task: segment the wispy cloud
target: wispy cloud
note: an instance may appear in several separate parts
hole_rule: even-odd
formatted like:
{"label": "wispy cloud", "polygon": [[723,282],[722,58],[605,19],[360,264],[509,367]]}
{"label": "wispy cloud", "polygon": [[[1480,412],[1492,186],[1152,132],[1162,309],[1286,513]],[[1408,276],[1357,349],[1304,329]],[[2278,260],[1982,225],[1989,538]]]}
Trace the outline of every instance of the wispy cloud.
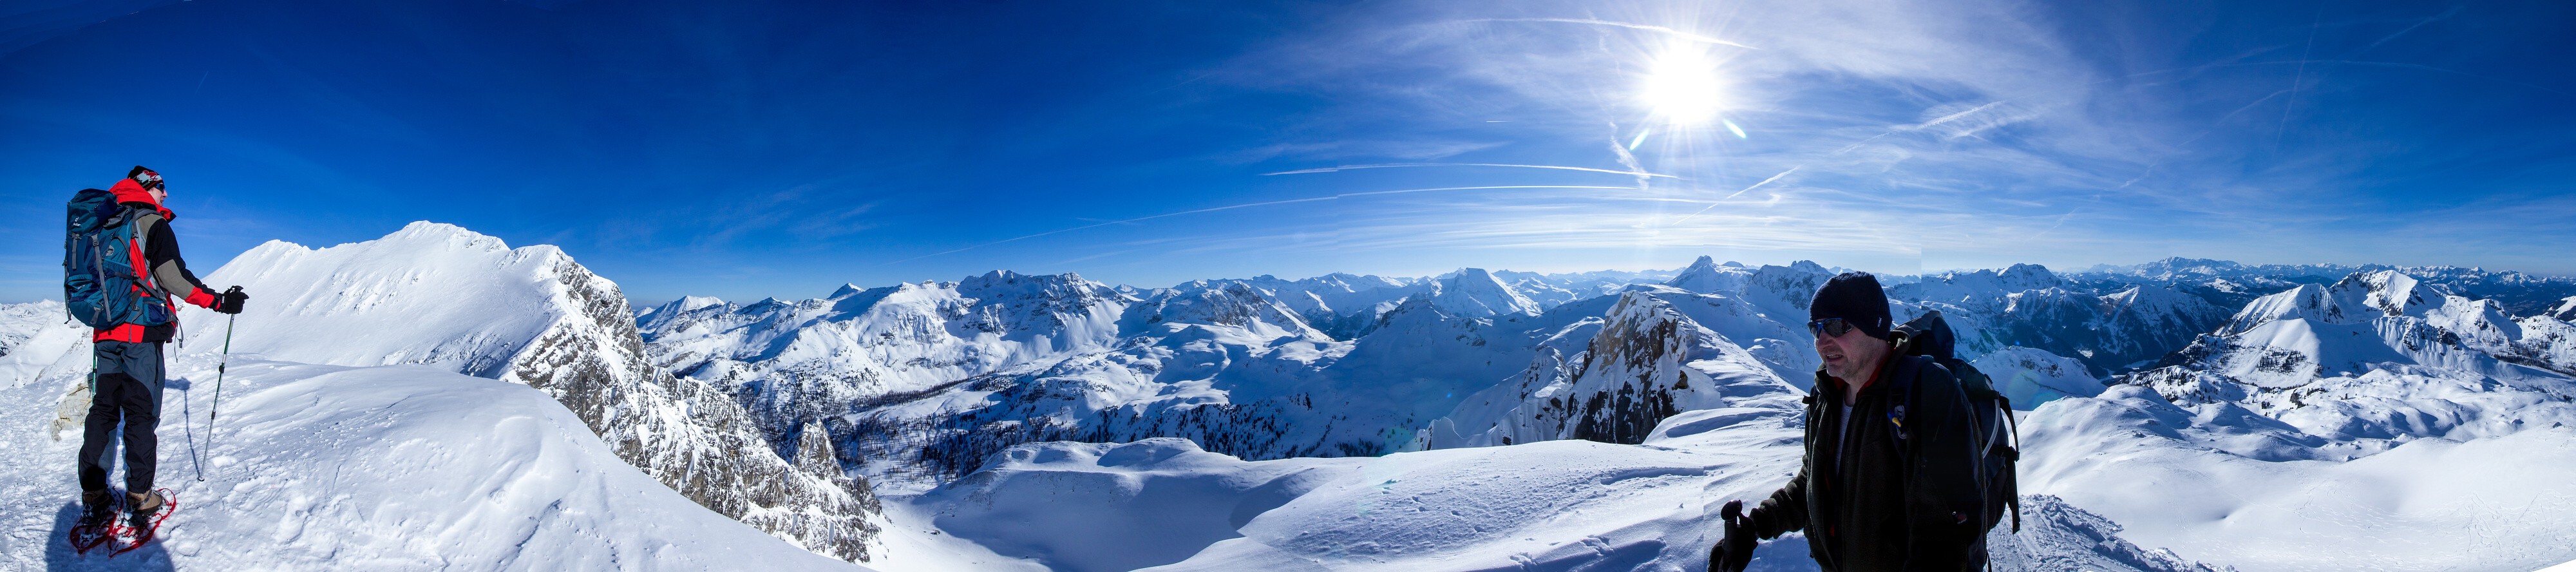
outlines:
{"label": "wispy cloud", "polygon": [[1617,174],[1644,177],[1678,178],[1672,175],[1647,172],[1634,169],[1622,170],[1568,166],[1480,163],[1386,163],[1382,164],[1348,165],[1264,173],[1265,176],[1338,172],[1352,170],[1390,168],[1454,167],[1495,167],[1564,170]]}
{"label": "wispy cloud", "polygon": [[1679,30],[1664,26],[1594,19],[1574,18],[1489,18],[1468,20],[1464,22],[1535,22],[1581,24],[1622,28],[1654,32],[1688,41],[1750,49],[1759,49],[1752,46],[1708,36]]}

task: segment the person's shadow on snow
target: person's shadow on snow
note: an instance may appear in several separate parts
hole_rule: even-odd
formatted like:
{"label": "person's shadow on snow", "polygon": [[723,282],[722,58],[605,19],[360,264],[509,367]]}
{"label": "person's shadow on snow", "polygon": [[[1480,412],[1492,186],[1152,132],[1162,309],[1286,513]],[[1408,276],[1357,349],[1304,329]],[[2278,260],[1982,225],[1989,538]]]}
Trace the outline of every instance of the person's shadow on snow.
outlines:
{"label": "person's shadow on snow", "polygon": [[76,525],[81,511],[78,502],[67,502],[58,512],[52,536],[47,540],[46,558],[48,572],[88,571],[149,572],[174,570],[174,565],[161,540],[156,540],[130,552],[110,558],[108,554],[114,551],[109,544],[101,544],[84,554],[75,550],[68,541],[70,529]]}

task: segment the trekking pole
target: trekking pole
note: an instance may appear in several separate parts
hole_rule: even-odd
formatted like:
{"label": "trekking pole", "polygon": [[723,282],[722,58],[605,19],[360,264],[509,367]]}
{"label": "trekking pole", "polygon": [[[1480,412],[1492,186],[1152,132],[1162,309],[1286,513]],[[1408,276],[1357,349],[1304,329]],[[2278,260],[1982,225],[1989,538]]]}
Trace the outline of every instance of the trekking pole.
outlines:
{"label": "trekking pole", "polygon": [[[220,409],[221,386],[228,364],[229,344],[237,314],[229,314],[227,320],[227,327],[218,368],[218,379],[215,389],[216,393],[213,406],[210,411],[209,422],[208,449],[213,446],[215,438],[215,422],[219,415]],[[226,294],[236,293],[240,291],[240,286],[232,286]],[[197,479],[201,482],[205,481],[201,470]]]}

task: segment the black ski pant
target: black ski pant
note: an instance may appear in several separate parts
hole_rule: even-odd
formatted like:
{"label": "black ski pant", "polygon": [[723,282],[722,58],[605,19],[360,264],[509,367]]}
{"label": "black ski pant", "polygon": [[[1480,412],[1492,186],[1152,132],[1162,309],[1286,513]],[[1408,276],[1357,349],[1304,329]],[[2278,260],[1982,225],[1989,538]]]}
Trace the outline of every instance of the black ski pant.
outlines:
{"label": "black ski pant", "polygon": [[128,492],[151,491],[157,462],[157,428],[164,385],[161,342],[136,343],[102,340],[95,344],[92,380],[92,403],[86,419],[83,444],[80,450],[79,483],[86,492],[108,488],[109,460],[104,457],[112,435],[122,420],[123,456],[127,471],[125,483]]}

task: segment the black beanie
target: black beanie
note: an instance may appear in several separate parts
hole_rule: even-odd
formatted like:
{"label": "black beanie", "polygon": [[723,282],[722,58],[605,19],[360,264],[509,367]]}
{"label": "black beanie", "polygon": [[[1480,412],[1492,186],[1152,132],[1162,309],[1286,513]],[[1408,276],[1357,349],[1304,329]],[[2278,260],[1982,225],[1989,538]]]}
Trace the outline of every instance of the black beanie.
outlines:
{"label": "black beanie", "polygon": [[1868,335],[1882,340],[1889,339],[1892,319],[1884,290],[1872,274],[1856,271],[1843,273],[1833,277],[1816,292],[1810,306],[1810,320],[1841,318]]}

